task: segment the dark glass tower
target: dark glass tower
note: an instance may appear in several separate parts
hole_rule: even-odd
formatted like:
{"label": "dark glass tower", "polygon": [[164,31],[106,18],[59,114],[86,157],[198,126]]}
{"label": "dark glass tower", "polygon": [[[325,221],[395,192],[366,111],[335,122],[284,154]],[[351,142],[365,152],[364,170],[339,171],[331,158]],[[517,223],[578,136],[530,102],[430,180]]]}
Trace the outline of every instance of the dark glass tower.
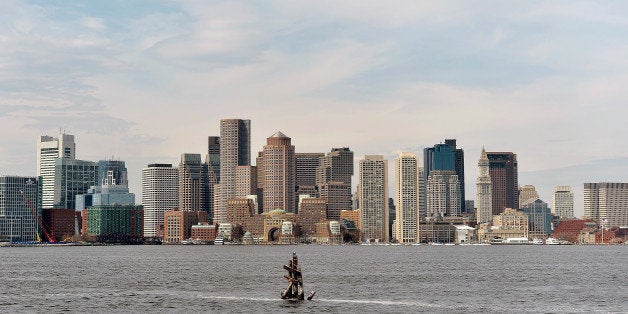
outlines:
{"label": "dark glass tower", "polygon": [[497,215],[503,212],[505,208],[519,209],[518,169],[516,154],[509,152],[487,152],[487,156],[489,160],[489,170],[492,186],[492,207],[493,215]]}

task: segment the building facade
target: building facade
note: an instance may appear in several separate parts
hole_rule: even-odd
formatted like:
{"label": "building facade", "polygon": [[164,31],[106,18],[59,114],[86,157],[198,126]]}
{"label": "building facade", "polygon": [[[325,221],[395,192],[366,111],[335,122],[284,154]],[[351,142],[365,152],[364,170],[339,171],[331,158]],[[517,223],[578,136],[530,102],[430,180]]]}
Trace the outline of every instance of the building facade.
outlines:
{"label": "building facade", "polygon": [[395,239],[401,243],[412,243],[417,241],[417,233],[419,197],[418,158],[414,153],[402,152],[399,157],[395,159],[395,175],[396,199]]}
{"label": "building facade", "polygon": [[442,217],[449,216],[461,216],[460,189],[458,178],[454,170],[432,170],[428,178],[427,185],[427,216],[431,218],[438,216]]}
{"label": "building facade", "polygon": [[519,201],[518,190],[518,166],[516,156],[516,154],[509,152],[487,152],[487,156],[489,160],[489,173],[491,178],[492,190],[492,211],[493,215],[497,215],[504,211],[505,208],[519,208],[518,199]]}
{"label": "building facade", "polygon": [[144,235],[147,237],[157,237],[160,226],[164,224],[164,212],[168,211],[178,206],[179,202],[178,193],[179,188],[178,179],[178,168],[173,168],[171,164],[149,164],[147,168],[142,169],[142,197],[141,202],[144,209]]}
{"label": "building facade", "polygon": [[570,186],[556,186],[552,195],[552,213],[558,216],[560,220],[573,219],[574,217],[574,195],[572,191]]}
{"label": "building facade", "polygon": [[363,159],[359,161],[359,177],[358,196],[360,203],[360,227],[363,241],[371,241],[388,242],[389,228],[388,187],[388,162],[380,155],[366,155]]}
{"label": "building facade", "polygon": [[201,155],[185,153],[181,155],[181,160],[178,169],[178,189],[179,201],[178,208],[183,211],[204,211],[210,215],[209,196],[209,184],[206,165],[201,163]]}
{"label": "building facade", "polygon": [[267,139],[267,145],[264,146],[263,153],[264,181],[263,195],[264,209],[265,212],[276,209],[281,209],[291,213],[295,213],[295,202],[295,148],[291,143],[291,139],[281,132],[278,131]]}
{"label": "building facade", "polygon": [[55,161],[54,188],[53,199],[53,208],[76,209],[76,195],[86,194],[90,187],[98,185],[98,163],[90,161],[62,158],[57,158]]}
{"label": "building facade", "polygon": [[74,140],[74,136],[60,132],[59,138],[55,138],[50,136],[41,136],[38,141],[37,146],[37,176],[41,178],[41,190],[42,198],[41,202],[43,208],[52,208],[56,205],[54,204],[55,174],[55,162],[57,158],[75,159],[75,154],[76,146]]}
{"label": "building facade", "polygon": [[529,227],[529,237],[546,238],[551,232],[551,213],[547,203],[538,198],[534,199],[529,199],[523,204],[522,204],[521,208],[528,217]]}
{"label": "building facade", "polygon": [[475,205],[477,209],[476,212],[476,218],[477,224],[486,223],[492,221],[493,214],[492,199],[492,188],[491,179],[489,171],[489,161],[486,152],[483,147],[478,164],[478,174],[476,186],[476,200]]}
{"label": "building facade", "polygon": [[199,223],[207,222],[207,213],[203,211],[182,211],[177,208],[175,208],[164,213],[164,236],[163,243],[172,244],[180,243],[187,239],[191,238],[191,229],[193,225],[197,225]]}
{"label": "building facade", "polygon": [[[0,241],[15,242],[28,242],[37,240],[38,227],[35,214],[41,215],[37,208],[39,193],[39,185],[36,177],[6,176],[0,176]],[[29,202],[32,207],[29,206]]]}
{"label": "building facade", "polygon": [[316,183],[320,197],[326,199],[327,203],[327,219],[339,220],[340,211],[351,209],[352,201],[352,196],[351,192],[352,184],[352,177],[354,172],[353,153],[347,146],[340,148],[334,148],[323,157],[320,158],[320,165],[317,172],[316,179]]}
{"label": "building facade", "polygon": [[519,205],[522,206],[525,202],[526,204],[529,200],[533,200],[539,198],[539,196],[534,185],[525,185],[520,187],[519,188]]}
{"label": "building facade", "polygon": [[214,221],[219,223],[226,222],[226,214],[228,200],[235,197],[236,175],[236,166],[245,166],[250,165],[251,153],[250,143],[251,131],[251,121],[240,119],[221,119],[220,124],[220,185],[214,189],[215,196]]}
{"label": "building facade", "polygon": [[623,227],[628,226],[628,183],[584,183],[584,212],[585,218],[593,219],[597,223],[606,227]]}
{"label": "building facade", "polygon": [[236,189],[235,198],[245,198],[250,195],[257,195],[257,174],[258,174],[256,166],[236,166]]}
{"label": "building facade", "polygon": [[142,206],[128,205],[103,205],[99,206],[92,206],[82,211],[82,236],[89,241],[115,243],[139,243],[143,242],[143,210]]}

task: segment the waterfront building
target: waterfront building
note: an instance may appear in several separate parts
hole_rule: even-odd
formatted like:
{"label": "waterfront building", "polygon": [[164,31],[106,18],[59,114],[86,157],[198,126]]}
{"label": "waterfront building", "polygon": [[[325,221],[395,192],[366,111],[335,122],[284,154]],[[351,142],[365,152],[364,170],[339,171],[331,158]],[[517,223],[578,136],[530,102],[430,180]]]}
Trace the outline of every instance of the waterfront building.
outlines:
{"label": "waterfront building", "polygon": [[257,195],[257,174],[258,174],[256,166],[236,166],[236,189],[235,198],[245,198],[251,195]]}
{"label": "waterfront building", "polygon": [[362,238],[364,241],[379,242],[388,242],[389,228],[388,186],[388,162],[384,159],[382,155],[366,155],[363,159],[359,161],[359,183],[358,192],[359,196],[361,217],[360,218],[360,229],[362,233]]}
{"label": "waterfront building", "polygon": [[327,203],[327,218],[333,220],[339,220],[340,211],[345,210],[352,209],[352,196],[351,192],[352,184],[352,177],[354,172],[353,153],[347,146],[340,148],[332,148],[330,152],[320,159],[320,165],[317,172],[316,183],[320,197],[326,199]]}
{"label": "waterfront building", "polygon": [[291,139],[279,131],[267,139],[267,145],[264,146],[263,151],[264,182],[263,197],[265,211],[273,209],[282,209],[294,214],[296,205],[295,196],[295,148],[291,143]]}
{"label": "waterfront building", "polygon": [[82,222],[81,214],[78,210],[54,208],[42,209],[42,218],[44,225],[48,227],[51,235],[55,238],[56,241],[73,241],[75,235],[79,235],[79,222]]}
{"label": "waterfront building", "polygon": [[423,243],[454,243],[457,231],[456,226],[448,222],[436,221],[432,220],[428,221],[420,222],[419,230],[418,235],[418,242]]}
{"label": "waterfront building", "polygon": [[478,240],[481,242],[489,242],[493,239],[496,238],[504,240],[508,238],[529,238],[529,219],[527,214],[522,211],[510,208],[506,208],[503,212],[498,215],[494,215],[493,218],[492,225],[487,223],[486,224],[482,224],[478,230]]}
{"label": "waterfront building", "polygon": [[87,241],[114,243],[139,243],[143,242],[143,210],[142,206],[128,205],[101,205],[97,206],[92,206],[82,211],[82,235]]}
{"label": "waterfront building", "polygon": [[320,198],[303,198],[301,201],[300,209],[297,215],[295,215],[295,223],[299,225],[301,229],[301,233],[305,236],[307,240],[316,233],[316,223],[326,220],[326,212],[327,206],[326,199]]}
{"label": "waterfront building", "polygon": [[[0,241],[17,242],[37,241],[38,226],[32,209],[38,210],[37,215],[41,215],[41,211],[37,207],[39,194],[38,183],[36,177],[8,176],[0,176]],[[32,208],[28,204],[30,202]]]}
{"label": "waterfront building", "polygon": [[253,199],[231,199],[228,203],[228,221],[233,225],[240,225],[245,232],[250,232],[255,237],[263,237],[264,229],[264,216],[257,213],[255,209],[255,205]]}
{"label": "waterfront building", "polygon": [[558,216],[560,220],[573,219],[574,217],[574,195],[572,191],[570,186],[556,186],[552,195],[552,213]]}
{"label": "waterfront building", "polygon": [[453,225],[456,229],[455,242],[457,244],[462,244],[475,242],[475,228],[471,227],[467,225]]}
{"label": "waterfront building", "polygon": [[168,211],[178,206],[179,203],[178,190],[179,185],[178,180],[178,168],[173,168],[171,164],[149,164],[147,168],[142,169],[142,197],[141,202],[144,209],[144,235],[147,237],[157,237],[159,228],[164,225],[164,212]]}
{"label": "waterfront building", "polygon": [[533,200],[539,198],[539,196],[534,185],[525,185],[520,187],[519,188],[519,205],[522,206],[525,202],[526,204],[529,200]]}
{"label": "waterfront building", "polygon": [[177,208],[172,208],[174,209],[164,212],[164,236],[163,243],[171,244],[180,243],[191,237],[191,229],[193,225],[197,225],[200,222],[207,222],[207,213],[203,211],[182,211]]}
{"label": "waterfront building", "polygon": [[342,210],[340,213],[340,221],[345,220],[352,221],[356,227],[359,227],[361,223],[360,220],[361,214],[359,209],[357,210]]}
{"label": "waterfront building", "polygon": [[497,215],[504,211],[505,208],[519,208],[518,199],[518,165],[515,153],[509,152],[487,152],[487,157],[489,160],[489,172],[491,180],[492,205],[493,207],[492,211],[493,215]]}
{"label": "waterfront building", "polygon": [[428,178],[427,185],[427,216],[431,218],[437,216],[443,217],[448,216],[461,216],[461,211],[460,194],[458,177],[454,171],[450,170],[432,170]]}
{"label": "waterfront building", "polygon": [[551,212],[549,208],[547,203],[538,198],[534,199],[529,199],[521,206],[523,211],[528,215],[529,227],[529,237],[545,238],[550,234],[551,230]]}
{"label": "waterfront building", "polygon": [[90,161],[62,158],[55,158],[53,206],[55,208],[76,209],[76,199],[77,195],[86,194],[90,187],[98,185],[98,163]]}
{"label": "waterfront building", "polygon": [[588,228],[596,229],[597,225],[593,220],[587,219],[574,219],[570,220],[565,220],[560,222],[557,227],[553,229],[550,237],[563,241],[566,241],[570,243],[575,244],[579,243],[578,239],[582,231]]}
{"label": "waterfront building", "polygon": [[418,214],[419,198],[418,159],[415,154],[403,151],[395,161],[396,203],[395,232],[395,239],[401,243],[412,243],[417,241],[417,224],[419,219]]}
{"label": "waterfront building", "polygon": [[296,199],[297,203],[300,195],[308,195],[312,197],[318,197],[319,195],[317,187],[317,173],[321,162],[321,158],[324,157],[324,153],[295,153],[295,165],[296,163],[295,171],[296,179],[295,177],[296,191]]}
{"label": "waterfront building", "polygon": [[212,183],[215,184],[220,182],[220,136],[208,136],[208,153],[206,157],[206,162],[209,168],[209,177]]}
{"label": "waterfront building", "polygon": [[235,197],[236,175],[236,166],[245,166],[250,165],[251,151],[250,147],[251,127],[251,121],[239,119],[221,119],[220,124],[220,185],[215,189],[214,194],[216,199],[214,209],[214,221],[219,223],[226,222],[226,215],[228,200]]}
{"label": "waterfront building", "polygon": [[181,160],[178,169],[178,187],[179,201],[178,208],[183,211],[205,211],[210,217],[209,206],[209,200],[208,196],[209,192],[208,178],[204,166],[201,162],[201,155],[185,153],[181,155]]}
{"label": "waterfront building", "polygon": [[211,242],[215,240],[217,235],[217,225],[213,224],[209,224],[208,222],[200,222],[197,224],[191,226],[191,238],[194,240],[199,240],[205,242]]}
{"label": "waterfront building", "polygon": [[41,204],[43,208],[51,208],[55,207],[54,194],[55,196],[55,167],[57,158],[75,159],[75,154],[76,146],[74,140],[74,136],[64,133],[60,133],[58,138],[45,135],[40,137],[37,144],[37,176],[40,177],[41,193],[42,197]]}
{"label": "waterfront building", "polygon": [[492,197],[492,185],[489,170],[489,160],[486,152],[483,147],[478,164],[478,174],[476,186],[477,186],[476,193],[476,204],[477,208],[476,213],[476,217],[477,225],[491,221],[493,216]]}
{"label": "waterfront building", "polygon": [[322,221],[315,224],[316,232],[316,243],[321,244],[340,244],[342,240],[340,229],[340,223],[337,221]]}
{"label": "waterfront building", "polygon": [[604,182],[600,183],[584,183],[584,216],[595,221],[599,224],[607,228],[612,227],[623,227],[628,226],[628,183],[611,183]]}

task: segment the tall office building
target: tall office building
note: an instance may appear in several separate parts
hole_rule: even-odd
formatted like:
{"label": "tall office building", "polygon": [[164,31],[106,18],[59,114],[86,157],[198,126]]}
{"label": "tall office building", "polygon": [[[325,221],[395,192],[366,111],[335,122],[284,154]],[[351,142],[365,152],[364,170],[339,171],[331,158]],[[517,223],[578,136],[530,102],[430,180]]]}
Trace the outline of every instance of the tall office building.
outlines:
{"label": "tall office building", "polygon": [[56,158],[55,161],[53,198],[53,208],[76,209],[76,196],[87,193],[90,187],[98,185],[98,163],[90,161],[62,158]]}
{"label": "tall office building", "polygon": [[317,173],[321,162],[321,158],[324,157],[324,153],[295,153],[296,170],[296,193],[295,197],[297,202],[299,202],[299,195],[308,195],[312,197],[318,197],[319,193],[317,185]]}
{"label": "tall office building", "polygon": [[454,154],[454,169],[458,177],[460,193],[461,212],[467,212],[474,210],[472,208],[468,211],[464,208],[465,203],[465,183],[464,160],[464,150],[461,148],[457,148],[457,143],[456,139],[445,139],[445,144],[450,146]]}
{"label": "tall office building", "polygon": [[135,205],[135,195],[129,192],[126,166],[124,161],[102,160],[98,162],[98,177],[97,184],[89,188],[86,193],[77,195],[75,201],[75,208],[78,212],[84,210],[91,206],[112,205]]}
{"label": "tall office building", "polygon": [[210,179],[214,184],[220,182],[220,137],[216,136],[208,136],[208,153],[206,157],[206,162],[208,165],[210,171]]}
{"label": "tall office building", "polygon": [[454,170],[432,170],[428,178],[427,185],[427,217],[461,216],[460,189],[458,178]]}
{"label": "tall office building", "polygon": [[[27,241],[36,241],[38,228],[36,220],[32,210],[28,205],[29,201],[35,210],[37,210],[38,198],[38,183],[36,178],[32,177],[4,176],[0,176],[0,241],[18,242]],[[37,214],[41,217],[41,211]],[[22,196],[21,190],[24,194]]]}
{"label": "tall office building", "polygon": [[456,147],[456,139],[445,139],[445,144],[436,144],[434,147],[424,148],[424,178],[426,182],[432,170],[453,170],[458,177],[460,194],[460,204],[464,205],[465,198],[464,175],[464,150]]}
{"label": "tall office building", "polygon": [[475,205],[477,209],[476,212],[476,216],[477,224],[491,222],[493,218],[492,195],[492,185],[489,170],[489,160],[485,150],[483,147],[478,164],[478,171],[476,197]]}
{"label": "tall office building", "polygon": [[491,178],[492,190],[492,205],[493,207],[492,214],[497,215],[504,211],[505,208],[519,208],[518,185],[518,167],[516,154],[509,152],[487,152],[487,156],[489,160],[489,173]]}
{"label": "tall office building", "polygon": [[402,243],[412,243],[417,241],[418,212],[419,206],[419,189],[418,166],[418,158],[414,153],[402,152],[399,157],[395,160],[396,203],[395,234],[396,240]]}
{"label": "tall office building", "polygon": [[529,228],[529,236],[532,237],[544,238],[550,235],[551,229],[551,213],[547,203],[538,198],[534,199],[528,199],[521,205],[522,209],[527,216],[528,214]]}
{"label": "tall office building", "polygon": [[60,132],[59,138],[54,138],[50,136],[41,136],[37,144],[37,176],[41,178],[42,198],[41,202],[43,208],[54,208],[54,187],[55,165],[55,159],[60,158],[75,159],[75,147],[74,136]]}
{"label": "tall office building", "polygon": [[539,196],[534,185],[525,185],[520,187],[519,188],[519,202],[520,206],[521,206],[529,200],[539,198]]}
{"label": "tall office building", "polygon": [[605,227],[617,227],[628,226],[628,183],[584,183],[584,214],[585,218],[593,219],[599,224],[603,223]]}
{"label": "tall office building", "polygon": [[250,165],[251,152],[250,147],[251,125],[250,120],[234,119],[221,119],[220,124],[220,185],[214,190],[216,199],[214,211],[214,221],[218,223],[226,222],[227,201],[235,197],[236,173],[236,166],[245,166]]}
{"label": "tall office building", "polygon": [[353,160],[353,152],[346,146],[341,148],[332,148],[331,152],[320,158],[320,165],[317,172],[316,183],[320,197],[326,199],[327,203],[327,219],[340,220],[340,211],[351,209],[351,201],[352,197],[351,192],[353,171],[354,167]]}
{"label": "tall office building", "polygon": [[574,195],[572,191],[570,186],[556,186],[553,193],[552,198],[552,213],[558,216],[561,220],[572,219],[574,218]]}
{"label": "tall office building", "polygon": [[388,242],[389,228],[388,183],[388,162],[384,159],[382,155],[366,155],[363,159],[359,161],[359,177],[358,196],[360,204],[360,228],[363,240]]}
{"label": "tall office building", "polygon": [[258,174],[256,166],[236,166],[236,189],[235,198],[241,199],[245,198],[250,195],[257,195],[257,180],[258,182],[257,174]]}
{"label": "tall office building", "polygon": [[267,145],[264,146],[263,151],[264,183],[263,194],[264,212],[268,212],[277,209],[281,209],[291,213],[295,213],[295,148],[291,143],[291,139],[279,131],[267,139]]}
{"label": "tall office building", "polygon": [[144,210],[144,235],[147,237],[156,237],[159,226],[164,224],[164,212],[169,211],[178,206],[179,202],[178,193],[179,188],[178,179],[178,168],[173,168],[171,164],[149,164],[147,168],[142,169],[142,203]]}
{"label": "tall office building", "polygon": [[100,160],[98,163],[98,181],[97,185],[109,185],[128,186],[128,172],[124,161],[116,160]]}
{"label": "tall office building", "polygon": [[203,211],[210,215],[209,209],[208,188],[209,187],[208,182],[207,173],[201,161],[201,155],[185,153],[181,155],[181,160],[178,169],[179,181],[178,179],[179,201],[179,210],[184,211]]}
{"label": "tall office building", "polygon": [[418,175],[418,197],[419,201],[418,210],[418,215],[419,221],[424,221],[427,215],[427,184],[426,179],[424,175],[424,167],[417,167]]}

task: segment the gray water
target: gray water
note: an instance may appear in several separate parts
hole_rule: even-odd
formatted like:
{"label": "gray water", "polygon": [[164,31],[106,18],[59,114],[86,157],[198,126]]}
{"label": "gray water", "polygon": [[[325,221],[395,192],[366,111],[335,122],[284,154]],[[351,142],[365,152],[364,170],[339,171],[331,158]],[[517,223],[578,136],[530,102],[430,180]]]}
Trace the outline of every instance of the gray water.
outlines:
{"label": "gray water", "polygon": [[[304,246],[226,246],[123,246],[75,247],[0,248],[0,312],[209,312],[368,312],[397,313],[408,312],[628,312],[628,246]],[[295,303],[280,300],[279,295],[285,284],[283,266],[291,257],[292,251],[296,251],[303,271],[305,289],[318,291],[314,300]]]}

